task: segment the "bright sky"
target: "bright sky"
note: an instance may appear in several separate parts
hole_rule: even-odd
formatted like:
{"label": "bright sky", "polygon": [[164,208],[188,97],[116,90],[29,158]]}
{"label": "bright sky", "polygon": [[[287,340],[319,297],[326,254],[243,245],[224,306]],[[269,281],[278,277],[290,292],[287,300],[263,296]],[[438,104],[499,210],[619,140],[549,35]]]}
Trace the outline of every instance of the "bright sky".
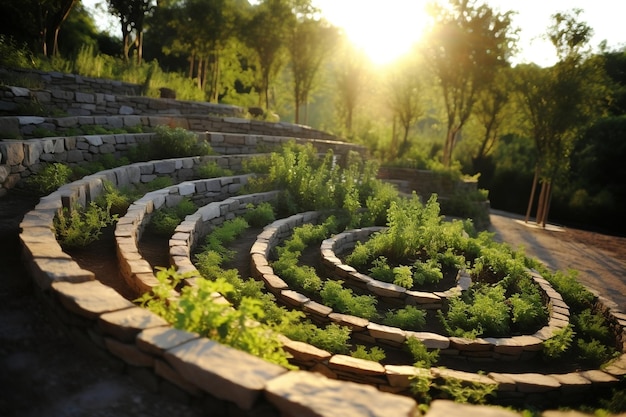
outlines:
{"label": "bright sky", "polygon": [[[424,8],[428,0],[312,0],[324,16],[335,25],[343,28],[352,41],[368,55],[374,63],[381,64],[389,63],[410,50],[411,46],[418,40],[427,22],[427,17]],[[607,40],[609,48],[626,48],[626,30],[624,26],[624,16],[626,16],[626,1],[620,0],[485,0],[490,6],[502,12],[512,10],[518,12],[513,18],[513,24],[521,29],[518,47],[522,50],[513,62],[533,62],[543,66],[552,65],[556,59],[554,49],[548,41],[540,39],[550,24],[550,16],[557,12],[569,11],[575,8],[582,9],[581,19],[594,29],[594,35],[590,44],[596,50],[601,41]],[[108,26],[101,18],[100,23],[114,33],[119,31],[116,21]],[[93,5],[104,0],[82,0],[89,10],[93,10]]]}
{"label": "bright sky", "polygon": [[[383,64],[391,61],[409,50],[419,38],[427,20],[424,7],[428,0],[312,0],[324,16],[336,26],[343,27],[347,35],[376,63]],[[609,48],[626,47],[626,31],[624,27],[624,17],[626,13],[626,2],[620,0],[485,0],[490,6],[502,12],[513,10],[519,12],[513,18],[513,24],[521,29],[519,45],[521,52],[514,62],[534,62],[543,66],[552,65],[556,59],[554,49],[550,43],[538,38],[546,32],[550,22],[550,18],[554,13],[578,8],[582,9],[581,19],[593,28],[595,35],[590,44],[595,50],[602,40],[607,40]]]}

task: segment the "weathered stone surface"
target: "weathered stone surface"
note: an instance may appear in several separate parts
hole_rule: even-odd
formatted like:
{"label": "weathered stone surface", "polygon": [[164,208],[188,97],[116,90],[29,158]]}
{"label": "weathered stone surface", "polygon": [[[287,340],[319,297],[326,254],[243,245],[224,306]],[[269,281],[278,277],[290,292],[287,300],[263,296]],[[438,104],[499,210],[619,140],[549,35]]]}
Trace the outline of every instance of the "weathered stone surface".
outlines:
{"label": "weathered stone surface", "polygon": [[595,384],[613,384],[618,382],[618,379],[612,376],[607,373],[600,370],[586,370],[588,371],[583,371],[579,373],[579,375],[589,380]]}
{"label": "weathered stone surface", "polygon": [[101,315],[98,322],[99,326],[105,334],[109,334],[123,342],[133,342],[138,334],[145,329],[167,325],[166,321],[148,310],[137,307],[136,308],[126,309]]}
{"label": "weathered stone surface", "polygon": [[359,373],[365,375],[385,375],[385,370],[384,366],[377,362],[356,358],[350,356],[337,354],[332,357],[329,362],[329,367],[333,370],[339,370]]}
{"label": "weathered stone surface", "polygon": [[291,290],[281,290],[281,297],[286,303],[297,306],[301,306],[311,300],[304,295],[298,292]]}
{"label": "weathered stone surface", "polygon": [[475,339],[470,339],[455,337],[450,337],[450,347],[458,350],[471,352],[486,351],[493,350],[493,345],[484,339],[479,338]]}
{"label": "weathered stone surface", "polygon": [[105,313],[124,309],[134,307],[134,304],[124,298],[113,289],[97,281],[89,281],[81,283],[57,282],[52,283],[53,290],[57,293],[62,304],[70,311],[87,318],[94,319],[100,315]]}
{"label": "weathered stone surface", "polygon": [[420,368],[414,366],[404,365],[385,365],[385,372],[390,385],[392,387],[408,388],[411,384],[411,379],[418,377],[431,377],[430,369]]}
{"label": "weathered stone surface", "polygon": [[328,316],[332,321],[340,325],[346,326],[350,327],[353,331],[364,331],[367,327],[370,322],[366,319],[360,318],[355,316],[338,313],[332,313]]}
{"label": "weathered stone surface", "polygon": [[369,323],[369,325],[367,326],[369,334],[376,339],[389,340],[398,343],[403,343],[406,339],[406,333],[401,329],[394,327],[382,325],[375,323]]}
{"label": "weathered stone surface", "polygon": [[156,327],[154,328],[146,329],[142,331],[137,335],[136,340],[137,346],[141,349],[149,353],[160,356],[164,355],[165,351],[188,342],[191,340],[201,337],[197,334],[168,327]]}
{"label": "weathered stone surface", "polygon": [[202,338],[191,341],[171,349],[165,353],[165,360],[187,380],[191,381],[206,392],[218,398],[230,401],[245,410],[250,410],[254,405],[268,382],[282,374],[287,373],[286,369],[235,349],[229,348],[207,339]]}
{"label": "weathered stone surface", "polygon": [[51,258],[36,256],[31,264],[32,268],[30,268],[34,278],[40,288],[47,289],[56,282],[78,283],[94,281],[95,277],[93,272],[80,268],[73,259],[59,258]]}
{"label": "weathered stone surface", "polygon": [[435,333],[424,332],[420,332],[406,331],[406,338],[415,337],[423,342],[426,347],[430,349],[448,349],[450,345],[450,341],[449,338]]}
{"label": "weathered stone surface", "polygon": [[555,378],[546,375],[535,373],[512,374],[505,373],[501,374],[509,377],[515,381],[517,391],[527,393],[539,393],[559,389],[561,385]]}
{"label": "weathered stone surface", "polygon": [[154,367],[154,357],[139,350],[135,344],[128,344],[112,338],[105,337],[104,342],[107,349],[114,355],[120,358],[129,365],[144,367]]}
{"label": "weathered stone surface", "polygon": [[[266,396],[270,402],[276,406],[284,416],[314,417],[360,417],[366,415],[370,417],[386,417],[390,416],[405,417],[415,417],[419,415],[415,401],[409,398],[382,392],[371,386],[329,379],[321,375],[307,372],[290,372],[268,382],[266,389]],[[313,394],[316,400],[311,400]]]}
{"label": "weathered stone surface", "polygon": [[303,305],[303,311],[310,313],[312,313],[316,315],[325,317],[332,313],[332,308],[319,303],[314,301],[309,301]]}
{"label": "weathered stone surface", "polygon": [[405,294],[407,290],[403,287],[396,285],[375,280],[372,280],[367,283],[367,287],[370,291],[379,296],[384,297],[398,298]]}
{"label": "weathered stone surface", "polygon": [[301,361],[305,362],[312,361],[318,362],[328,360],[332,355],[327,351],[318,348],[310,344],[292,340],[280,335],[280,339],[286,352],[290,353],[296,361]]}
{"label": "weathered stone surface", "polygon": [[566,374],[552,374],[548,375],[558,380],[561,385],[561,390],[565,393],[573,393],[583,391],[587,389],[591,386],[591,382],[577,373],[568,373]]}
{"label": "weathered stone surface", "polygon": [[435,400],[430,404],[430,408],[424,417],[441,417],[464,416],[498,417],[519,417],[520,415],[513,411],[498,407],[484,406],[477,406],[473,405],[456,403],[452,401],[444,400]]}

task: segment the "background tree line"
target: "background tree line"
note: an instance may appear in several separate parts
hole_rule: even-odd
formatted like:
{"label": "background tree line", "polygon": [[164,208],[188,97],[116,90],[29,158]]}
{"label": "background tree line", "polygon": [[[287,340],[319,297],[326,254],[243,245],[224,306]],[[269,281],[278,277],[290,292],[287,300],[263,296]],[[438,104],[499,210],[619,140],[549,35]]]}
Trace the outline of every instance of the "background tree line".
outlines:
{"label": "background tree line", "polygon": [[433,169],[461,170],[468,174],[480,173],[479,186],[489,189],[492,207],[526,214],[542,224],[550,220],[602,228],[617,233],[626,233],[620,210],[626,204],[626,173],[620,162],[626,153],[623,137],[626,126],[626,51],[591,50],[589,43],[593,29],[580,19],[579,9],[554,15],[544,35],[553,43],[559,61],[547,69],[531,64],[511,65],[519,30],[512,25],[512,12],[499,12],[482,3],[469,0],[449,0],[446,5],[431,4],[432,23],[423,39],[410,54],[385,67],[376,67],[348,41],[342,31],[326,22],[308,0],[263,0],[252,3],[244,0],[103,0],[102,5],[119,23],[119,37],[99,32],[79,0],[6,0],[0,7],[0,32],[19,46],[25,44],[35,56],[48,56],[48,62],[77,59],[77,52],[90,45],[93,54],[116,56],[123,66],[148,69],[141,74],[149,79],[156,70],[179,74],[195,86],[194,99],[260,107],[284,120],[311,125],[368,146],[374,156],[384,163]]}

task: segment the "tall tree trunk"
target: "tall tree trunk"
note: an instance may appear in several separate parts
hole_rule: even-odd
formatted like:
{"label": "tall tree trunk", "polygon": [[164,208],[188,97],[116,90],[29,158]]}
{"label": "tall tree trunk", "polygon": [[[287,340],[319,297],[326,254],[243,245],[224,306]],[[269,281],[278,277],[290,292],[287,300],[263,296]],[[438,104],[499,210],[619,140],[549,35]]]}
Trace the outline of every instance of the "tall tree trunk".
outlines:
{"label": "tall tree trunk", "polygon": [[202,81],[203,63],[203,59],[201,56],[197,58],[199,59],[198,60],[197,79],[197,83],[198,89],[202,90]]}
{"label": "tall tree trunk", "polygon": [[545,204],[542,221],[542,227],[545,228],[548,220],[548,217],[551,203],[552,193],[552,182],[551,180],[548,184],[548,188],[547,195],[545,200]]}
{"label": "tall tree trunk", "polygon": [[541,189],[539,197],[537,212],[536,219],[536,223],[539,224],[541,223],[541,219],[543,219],[545,204],[546,195],[547,187],[547,183],[548,182],[544,181],[541,184]]}
{"label": "tall tree trunk", "polygon": [[536,190],[537,185],[539,177],[539,168],[540,167],[536,166],[530,195],[525,218],[525,223],[528,223],[530,216],[535,196]]}
{"label": "tall tree trunk", "polygon": [[136,43],[137,53],[137,63],[139,66],[142,62],[143,46],[143,40],[144,36],[143,31],[141,31],[136,34],[135,45]]}

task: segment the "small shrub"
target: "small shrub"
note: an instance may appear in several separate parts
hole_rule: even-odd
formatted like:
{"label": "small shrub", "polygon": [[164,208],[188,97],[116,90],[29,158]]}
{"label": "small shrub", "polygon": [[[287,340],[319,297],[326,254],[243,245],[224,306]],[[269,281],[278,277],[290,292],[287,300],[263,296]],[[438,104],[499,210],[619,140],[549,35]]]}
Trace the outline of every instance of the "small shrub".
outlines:
{"label": "small shrub", "polygon": [[383,319],[383,324],[408,330],[420,330],[426,325],[426,312],[410,305],[394,311],[388,311]]}
{"label": "small shrub", "polygon": [[444,378],[444,382],[441,384],[436,384],[436,388],[451,398],[456,402],[460,403],[481,404],[486,404],[488,396],[495,395],[498,385],[499,384],[493,383],[493,384],[470,381],[466,381],[456,378]]}
{"label": "small shrub", "polygon": [[70,209],[64,208],[59,213],[54,220],[54,224],[56,236],[61,245],[68,248],[84,247],[98,239],[102,233],[101,229],[114,223],[117,219],[116,215],[111,215],[108,209],[98,206],[95,202],[91,202],[86,209],[76,205]]}
{"label": "small shrub", "polygon": [[372,268],[370,268],[370,276],[375,279],[383,282],[392,283],[394,280],[394,270],[388,265],[386,257],[382,256],[375,259],[372,263]]}
{"label": "small shrub", "polygon": [[354,296],[352,289],[343,288],[342,281],[326,281],[320,293],[324,304],[331,307],[339,312],[349,314],[368,319],[373,319],[378,316],[376,308],[377,299],[369,295]]}
{"label": "small shrub", "polygon": [[369,352],[366,347],[362,345],[357,345],[355,350],[350,353],[351,357],[378,362],[384,360],[386,356],[384,350],[374,345]]}
{"label": "small shrub", "polygon": [[233,255],[232,251],[228,250],[225,246],[231,243],[245,230],[249,227],[249,226],[245,219],[238,217],[233,219],[225,221],[223,224],[215,228],[211,233],[206,236],[203,251],[213,251],[220,254],[224,258],[227,260],[231,259]]}
{"label": "small shrub", "polygon": [[72,175],[72,169],[67,165],[60,163],[54,163],[46,166],[39,172],[29,177],[26,182],[29,188],[40,194],[47,194],[57,189],[61,186],[69,182]]}
{"label": "small shrub", "polygon": [[414,365],[419,368],[429,368],[433,366],[438,360],[439,356],[439,350],[434,350],[429,352],[427,348],[423,342],[415,337],[409,337],[405,343],[414,360]]}
{"label": "small shrub", "polygon": [[562,296],[567,305],[575,311],[581,311],[592,306],[595,296],[581,284],[577,279],[578,271],[570,270],[567,273],[559,271],[553,274],[546,270],[542,271],[542,274]]}
{"label": "small shrub", "polygon": [[324,328],[320,328],[309,322],[294,324],[288,328],[282,330],[285,335],[291,339],[308,343],[326,351],[339,354],[345,354],[349,352],[349,347],[350,329],[344,326],[340,326],[335,323],[330,323]]}
{"label": "small shrub", "polygon": [[594,339],[587,341],[583,339],[577,339],[577,346],[579,354],[579,358],[584,362],[594,366],[599,366],[607,362],[612,359],[615,353],[614,349],[610,348],[599,341]]}
{"label": "small shrub", "polygon": [[443,279],[443,274],[441,268],[439,264],[436,260],[432,258],[425,262],[417,260],[413,265],[413,280],[416,284],[421,285],[435,284],[439,282]]}
{"label": "small shrub", "polygon": [[393,268],[393,283],[404,288],[410,289],[414,286],[413,278],[413,274],[410,266],[399,266]]}
{"label": "small shrub", "polygon": [[197,208],[193,202],[189,198],[185,198],[173,207],[166,207],[155,211],[150,219],[149,228],[155,233],[162,236],[171,236],[184,217],[195,212]]}
{"label": "small shrub", "polygon": [[571,326],[569,325],[564,328],[555,331],[552,337],[545,341],[543,347],[543,357],[547,360],[557,359],[563,356],[569,349],[574,338],[574,332]]}
{"label": "small shrub", "polygon": [[197,168],[196,173],[200,178],[216,178],[228,176],[233,176],[233,171],[229,169],[226,169],[220,166],[214,161],[210,161],[201,165]]}
{"label": "small shrub", "polygon": [[156,136],[150,141],[149,150],[150,159],[164,159],[182,157],[206,155],[212,151],[207,142],[199,142],[196,134],[179,127],[173,128],[161,125],[155,128]]}
{"label": "small shrub", "polygon": [[117,214],[120,215],[125,213],[133,200],[133,194],[125,193],[121,190],[117,188],[109,181],[103,181],[103,193],[95,199],[97,204],[103,207],[109,207],[109,211],[113,214]]}
{"label": "small shrub", "polygon": [[595,314],[589,309],[585,309],[581,313],[573,315],[572,320],[575,326],[576,331],[579,336],[588,340],[595,339],[606,343],[610,341],[611,333],[609,328],[603,316],[599,314]]}
{"label": "small shrub", "polygon": [[247,210],[244,216],[245,220],[253,227],[262,227],[267,225],[276,220],[276,218],[273,207],[269,202],[265,202],[255,206],[251,204],[247,205]]}

